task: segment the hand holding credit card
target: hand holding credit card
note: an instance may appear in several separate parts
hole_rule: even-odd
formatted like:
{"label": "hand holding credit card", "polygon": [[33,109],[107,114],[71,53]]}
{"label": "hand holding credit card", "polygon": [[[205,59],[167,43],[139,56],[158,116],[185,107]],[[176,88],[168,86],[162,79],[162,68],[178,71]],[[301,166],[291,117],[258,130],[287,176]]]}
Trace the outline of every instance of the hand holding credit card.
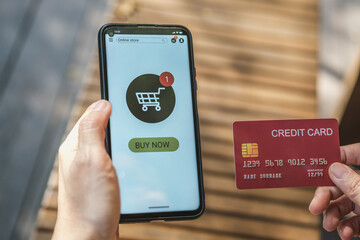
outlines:
{"label": "hand holding credit card", "polygon": [[234,122],[233,126],[234,138],[235,171],[236,175],[236,185],[238,189],[273,188],[286,187],[334,186],[328,175],[328,169],[331,164],[335,162],[340,162],[340,151],[339,144],[338,125],[336,119],[308,119],[306,120],[283,120]]}

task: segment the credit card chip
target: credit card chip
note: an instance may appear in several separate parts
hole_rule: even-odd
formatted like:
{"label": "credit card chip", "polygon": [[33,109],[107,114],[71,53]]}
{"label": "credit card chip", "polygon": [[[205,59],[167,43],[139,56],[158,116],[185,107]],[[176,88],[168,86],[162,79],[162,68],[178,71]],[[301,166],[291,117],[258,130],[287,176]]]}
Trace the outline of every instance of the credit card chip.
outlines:
{"label": "credit card chip", "polygon": [[258,143],[243,143],[242,146],[242,157],[257,157],[259,156]]}

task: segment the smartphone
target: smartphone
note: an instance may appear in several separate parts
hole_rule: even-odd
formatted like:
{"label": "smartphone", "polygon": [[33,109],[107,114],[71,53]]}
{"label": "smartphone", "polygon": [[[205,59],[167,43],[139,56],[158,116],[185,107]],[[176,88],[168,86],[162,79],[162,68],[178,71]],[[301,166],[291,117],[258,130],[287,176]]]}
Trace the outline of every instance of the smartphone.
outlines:
{"label": "smartphone", "polygon": [[196,96],[196,83],[191,32],[185,27],[176,25],[127,24],[106,24],[99,31],[98,39],[99,47],[101,90],[102,98],[110,101],[112,108],[112,113],[108,124],[106,136],[106,144],[108,152],[111,157],[117,173],[121,195],[121,213],[120,222],[143,222],[155,220],[182,220],[198,218],[204,211],[204,197],[199,130]]}

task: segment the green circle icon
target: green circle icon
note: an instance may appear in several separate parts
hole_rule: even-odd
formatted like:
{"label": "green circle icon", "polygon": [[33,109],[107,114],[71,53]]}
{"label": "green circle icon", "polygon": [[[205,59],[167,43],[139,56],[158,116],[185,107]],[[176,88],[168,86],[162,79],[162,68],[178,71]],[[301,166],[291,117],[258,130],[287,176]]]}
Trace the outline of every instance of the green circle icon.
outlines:
{"label": "green circle icon", "polygon": [[138,119],[145,122],[150,123],[155,123],[160,122],[164,120],[169,117],[173,110],[175,105],[175,94],[173,89],[171,86],[167,87],[164,86],[160,83],[159,76],[154,74],[143,74],[132,81],[129,86],[127,90],[126,99],[128,107],[132,114]]}

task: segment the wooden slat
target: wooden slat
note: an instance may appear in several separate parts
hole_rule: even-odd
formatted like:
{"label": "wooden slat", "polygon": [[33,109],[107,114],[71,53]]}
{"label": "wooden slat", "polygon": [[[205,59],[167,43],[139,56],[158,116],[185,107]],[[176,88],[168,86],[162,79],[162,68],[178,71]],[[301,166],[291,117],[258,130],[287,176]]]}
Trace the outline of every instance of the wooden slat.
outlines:
{"label": "wooden slat", "polygon": [[225,58],[221,56],[217,55],[213,55],[208,53],[203,53],[205,54],[200,54],[195,56],[195,60],[200,62],[204,61],[208,61],[214,63],[210,65],[212,65],[216,68],[225,70],[230,67],[237,68],[238,71],[243,72],[252,73],[256,75],[263,76],[274,77],[284,79],[292,79],[295,81],[304,81],[304,79],[312,79],[314,82],[316,75],[313,71],[312,73],[297,71],[298,70],[286,69],[280,67],[282,66],[274,66],[262,64],[255,62],[250,63],[237,58]]}
{"label": "wooden slat", "polygon": [[201,62],[204,66],[197,68],[198,79],[205,79],[208,81],[217,81],[226,82],[238,85],[241,87],[243,85],[253,85],[257,84],[260,86],[272,88],[276,88],[280,90],[285,90],[293,92],[303,91],[307,92],[308,91],[315,93],[314,79],[304,79],[297,81],[293,80],[289,81],[286,79],[281,79],[273,77],[265,76],[256,76],[255,74],[245,73],[247,72],[241,73],[235,69],[225,69],[220,73],[218,70],[205,65],[205,61]]}
{"label": "wooden slat", "polygon": [[[199,9],[203,8],[203,14],[211,15],[209,14],[213,13],[208,10],[213,9],[224,14],[221,15],[230,14],[238,14],[242,16],[252,17],[252,19],[271,20],[283,20],[287,22],[295,22],[301,24],[309,24],[316,27],[317,5],[307,6],[300,6],[296,4],[290,4],[286,1],[280,2],[269,1],[265,0],[261,2],[262,1],[248,1],[244,0],[236,1],[227,1],[205,0],[207,1],[199,0],[195,1],[186,1],[186,7],[198,7]],[[178,1],[170,1],[170,5],[175,3],[180,4],[184,3],[184,1],[176,0]],[[172,9],[171,7],[168,9]]]}
{"label": "wooden slat", "polygon": [[31,238],[31,239],[42,240],[51,240],[53,231],[52,230],[48,231],[49,230],[43,230],[41,229],[35,232],[34,233]]}
{"label": "wooden slat", "polygon": [[[259,0],[255,0],[250,2],[245,0],[235,0],[231,1],[222,1],[222,6],[226,5],[231,8],[236,9],[247,11],[248,9],[252,13],[265,13],[277,15],[281,15],[282,13],[289,17],[299,16],[302,21],[309,21],[316,22],[317,10],[317,6],[318,2],[311,0],[290,0],[292,1],[284,0],[277,1]],[[214,2],[217,0],[212,0],[209,2]],[[253,9],[256,11],[251,11]]]}
{"label": "wooden slat", "polygon": [[[315,48],[317,41],[316,37],[310,38],[289,35],[287,34],[279,34],[270,31],[264,32],[257,30],[243,29],[233,24],[221,24],[223,23],[208,21],[205,26],[211,26],[211,31],[216,32],[220,32],[231,35],[240,35],[243,40],[260,44],[270,45],[275,46],[281,48],[287,47],[311,53],[315,52],[316,48]],[[138,13],[142,15],[140,19],[143,23],[147,17],[148,20],[151,16],[157,15],[157,23],[181,23],[188,26],[192,29],[196,26],[198,28],[204,28],[204,24],[201,17],[194,14],[185,16],[177,14],[173,12],[163,12],[159,11],[155,8],[144,8]]]}
{"label": "wooden slat", "polygon": [[[298,48],[295,46],[281,44],[278,42],[270,42],[263,39],[261,37],[257,38],[250,38],[246,35],[241,34],[236,31],[220,31],[221,28],[217,29],[205,28],[196,22],[191,22],[189,26],[193,34],[195,39],[206,40],[211,41],[219,45],[229,45],[240,48],[242,47],[254,50],[259,52],[256,54],[269,53],[274,54],[280,56],[286,56],[290,58],[300,60],[312,62],[315,60],[314,57],[316,54],[316,49]],[[195,47],[197,44],[195,41]]]}
{"label": "wooden slat", "polygon": [[[231,1],[224,1],[220,2],[212,0],[213,1],[207,1],[207,6],[205,9],[210,9],[215,10],[222,14],[234,17],[234,19],[241,18],[236,20],[249,20],[247,23],[251,26],[255,21],[255,25],[269,20],[271,24],[284,25],[295,27],[298,26],[306,26],[313,30],[313,29],[317,27],[316,22],[310,19],[313,17],[313,10],[317,11],[315,6],[311,11],[306,10],[301,12],[302,8],[298,8],[295,6],[290,6],[284,9],[284,5],[279,6],[279,5],[272,3],[265,5],[253,5],[239,1],[229,2]],[[193,1],[194,6],[204,9],[204,5],[201,5],[201,1]],[[208,14],[212,15],[212,11],[207,10]],[[311,18],[302,19],[306,15]],[[238,8],[234,8],[234,6],[238,6]],[[252,1],[253,4],[256,1]],[[271,9],[270,11],[269,6]]]}
{"label": "wooden slat", "polygon": [[204,215],[202,221],[185,221],[177,223],[168,223],[171,224],[175,224],[183,226],[187,226],[193,228],[198,228],[211,231],[227,232],[241,237],[242,234],[256,237],[259,239],[273,238],[274,239],[295,239],[300,236],[304,239],[312,239],[320,236],[315,226],[314,228],[298,227],[288,225],[280,224],[270,221],[263,222],[258,219],[251,218],[249,217],[245,218],[241,218],[236,216],[219,214],[208,211]]}
{"label": "wooden slat", "polygon": [[[317,30],[316,25],[312,24],[312,25],[301,23],[295,23],[288,21],[276,21],[270,18],[260,19],[251,15],[241,15],[241,11],[226,11],[221,7],[225,4],[222,3],[220,8],[218,8],[207,6],[205,9],[203,5],[198,5],[190,4],[179,1],[168,1],[164,2],[160,0],[147,0],[142,2],[142,8],[154,10],[156,5],[156,11],[170,13],[175,16],[181,16],[187,19],[197,19],[192,17],[193,13],[198,13],[197,16],[202,17],[206,17],[205,21],[210,24],[215,23],[253,31],[266,32],[275,32],[279,34],[286,34],[308,38],[313,38],[316,30]],[[170,11],[177,8],[177,12]]]}
{"label": "wooden slat", "polygon": [[295,69],[299,70],[313,74],[317,69],[317,63],[308,60],[298,59],[292,57],[288,55],[283,54],[275,54],[271,52],[264,52],[252,49],[246,48],[238,44],[237,45],[227,44],[215,42],[200,36],[196,35],[196,41],[195,48],[197,53],[209,53],[226,57],[228,59],[238,59],[242,61],[246,61],[250,63],[259,63],[270,66],[287,68],[291,69]]}
{"label": "wooden slat", "polygon": [[[297,117],[292,117],[285,113],[281,113],[277,114],[273,113],[272,114],[268,114],[260,112],[251,112],[243,110],[238,110],[237,112],[221,111],[218,108],[217,112],[210,108],[199,108],[200,122],[206,121],[207,122],[211,122],[216,121],[220,125],[224,125],[231,126],[235,120],[240,120],[244,121],[259,120],[263,120],[286,119],[294,119]],[[316,118],[316,113],[312,113],[305,118]],[[304,118],[304,116],[299,116],[299,118]]]}
{"label": "wooden slat", "polygon": [[199,81],[198,83],[199,89],[198,94],[199,100],[199,104],[204,108],[208,107],[215,110],[219,109],[223,110],[227,109],[230,111],[237,112],[237,110],[245,109],[249,111],[266,113],[271,114],[284,114],[295,117],[303,116],[307,116],[312,113],[316,106],[313,102],[307,100],[306,96],[311,94],[306,93],[294,95],[292,92],[278,91],[273,91],[262,88],[258,86],[251,87],[247,86],[237,88],[229,86],[224,86],[222,90],[218,89],[216,84],[210,84]]}
{"label": "wooden slat", "polygon": [[[226,235],[219,233],[202,230],[197,229],[197,230],[185,228],[180,226],[171,226],[167,224],[158,224],[152,223],[150,224],[144,224],[128,225],[120,226],[119,230],[120,232],[120,239],[126,237],[134,239],[142,239],[165,240],[171,239],[176,240],[192,239],[201,240],[216,240],[220,239],[225,240],[235,240],[240,238],[231,234]],[[252,239],[253,240],[254,238],[250,236],[241,236],[242,240]]]}

